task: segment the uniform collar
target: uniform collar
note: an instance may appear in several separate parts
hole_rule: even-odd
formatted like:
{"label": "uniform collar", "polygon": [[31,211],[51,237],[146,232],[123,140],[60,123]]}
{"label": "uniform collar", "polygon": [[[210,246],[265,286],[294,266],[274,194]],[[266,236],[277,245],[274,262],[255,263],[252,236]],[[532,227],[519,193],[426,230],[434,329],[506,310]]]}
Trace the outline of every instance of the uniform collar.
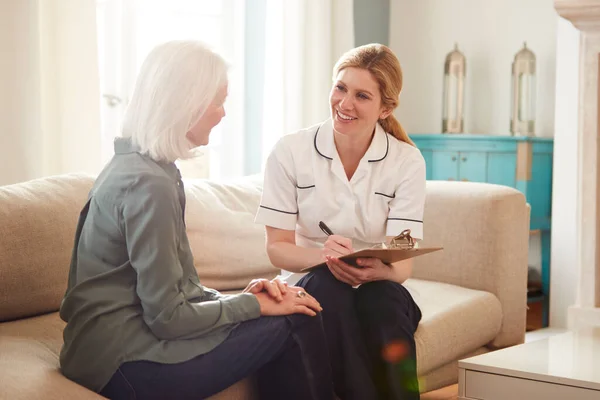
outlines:
{"label": "uniform collar", "polygon": [[[331,119],[328,119],[317,128],[314,139],[314,147],[318,154],[326,159],[333,160],[337,154],[337,150],[335,146],[333,126]],[[382,161],[387,155],[389,151],[389,139],[388,135],[383,129],[379,123],[377,123],[373,139],[362,160],[368,160],[369,163]]]}
{"label": "uniform collar", "polygon": [[181,175],[179,170],[173,162],[166,162],[158,161],[154,160],[147,155],[141,153],[141,149],[138,144],[133,143],[131,138],[127,137],[116,137],[114,140],[114,148],[115,154],[123,154],[138,153],[144,158],[159,165],[170,177],[176,180],[181,180]]}

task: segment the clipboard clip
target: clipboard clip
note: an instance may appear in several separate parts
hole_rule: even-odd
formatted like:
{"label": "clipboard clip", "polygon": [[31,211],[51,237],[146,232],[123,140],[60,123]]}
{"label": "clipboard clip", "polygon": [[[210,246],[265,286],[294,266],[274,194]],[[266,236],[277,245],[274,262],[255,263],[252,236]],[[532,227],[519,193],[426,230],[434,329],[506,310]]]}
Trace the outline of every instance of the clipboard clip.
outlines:
{"label": "clipboard clip", "polygon": [[410,249],[415,248],[416,243],[414,239],[412,238],[410,229],[405,229],[398,235],[392,239],[389,245],[390,248],[406,248]]}
{"label": "clipboard clip", "polygon": [[404,229],[400,234],[396,236],[388,243],[384,243],[378,244],[371,248],[394,249],[411,249],[419,247],[416,241],[412,238],[410,229]]}

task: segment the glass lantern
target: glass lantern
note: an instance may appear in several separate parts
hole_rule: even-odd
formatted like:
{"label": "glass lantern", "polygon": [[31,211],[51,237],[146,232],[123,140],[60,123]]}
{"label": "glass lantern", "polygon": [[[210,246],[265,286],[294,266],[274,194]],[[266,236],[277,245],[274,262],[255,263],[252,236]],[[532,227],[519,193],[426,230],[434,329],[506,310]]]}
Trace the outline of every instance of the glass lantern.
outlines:
{"label": "glass lantern", "polygon": [[513,136],[532,136],[535,132],[535,119],[536,87],[535,83],[536,79],[536,59],[534,53],[524,43],[523,47],[515,56],[512,66],[512,100],[510,130]]}
{"label": "glass lantern", "polygon": [[448,54],[445,61],[444,72],[443,114],[443,120],[442,133],[463,133],[464,90],[466,69],[466,60],[464,55],[458,49],[456,43],[454,50]]}

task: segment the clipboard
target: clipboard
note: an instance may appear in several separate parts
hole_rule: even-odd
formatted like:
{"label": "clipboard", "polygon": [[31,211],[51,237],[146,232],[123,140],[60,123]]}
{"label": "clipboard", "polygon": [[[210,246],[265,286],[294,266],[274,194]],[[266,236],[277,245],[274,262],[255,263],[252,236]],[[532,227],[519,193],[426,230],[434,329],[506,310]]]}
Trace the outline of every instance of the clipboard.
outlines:
{"label": "clipboard", "polygon": [[[410,229],[407,229],[393,239],[389,245],[381,244],[371,248],[367,248],[338,258],[350,265],[361,268],[356,262],[358,258],[377,258],[387,264],[404,260],[416,257],[444,249],[441,247],[417,247],[413,239],[410,235]],[[316,265],[304,268],[300,271],[305,272],[321,267],[326,266],[325,262]]]}

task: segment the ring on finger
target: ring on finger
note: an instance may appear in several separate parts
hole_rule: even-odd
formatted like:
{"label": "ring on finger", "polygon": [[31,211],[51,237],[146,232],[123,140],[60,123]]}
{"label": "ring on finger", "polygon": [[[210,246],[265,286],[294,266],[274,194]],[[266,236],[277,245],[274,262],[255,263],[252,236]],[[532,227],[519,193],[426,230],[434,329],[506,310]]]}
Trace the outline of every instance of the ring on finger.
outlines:
{"label": "ring on finger", "polygon": [[296,296],[300,298],[302,298],[306,296],[307,294],[307,293],[303,291],[299,291]]}

